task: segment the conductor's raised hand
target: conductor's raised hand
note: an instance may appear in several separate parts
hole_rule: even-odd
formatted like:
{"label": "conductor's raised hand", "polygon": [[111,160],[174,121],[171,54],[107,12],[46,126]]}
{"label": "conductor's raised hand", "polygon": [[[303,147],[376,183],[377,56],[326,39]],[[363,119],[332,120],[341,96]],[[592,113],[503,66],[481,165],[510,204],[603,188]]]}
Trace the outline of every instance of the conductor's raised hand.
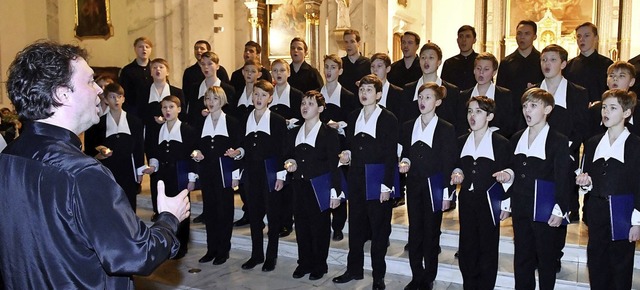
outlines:
{"label": "conductor's raised hand", "polygon": [[161,179],[158,183],[157,188],[158,193],[157,202],[158,212],[168,212],[174,215],[181,222],[190,216],[190,203],[188,197],[188,192],[186,189],[180,192],[177,196],[173,197],[167,197],[165,193],[165,187],[164,183]]}

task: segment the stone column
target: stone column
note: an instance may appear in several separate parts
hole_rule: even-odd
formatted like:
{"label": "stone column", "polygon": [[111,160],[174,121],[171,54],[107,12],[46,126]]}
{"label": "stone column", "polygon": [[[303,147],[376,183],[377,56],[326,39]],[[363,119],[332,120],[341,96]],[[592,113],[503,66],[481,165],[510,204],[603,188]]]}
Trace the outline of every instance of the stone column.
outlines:
{"label": "stone column", "polygon": [[309,61],[312,66],[318,68],[319,66],[319,39],[320,5],[322,4],[322,0],[305,0],[305,8],[306,30],[306,37],[305,37],[309,47]]}
{"label": "stone column", "polygon": [[618,45],[619,55],[619,59],[626,60],[631,57],[630,52],[630,40],[631,32],[632,5],[632,1],[626,0],[620,0],[619,7],[619,24],[618,37],[619,41]]}
{"label": "stone column", "polygon": [[487,32],[486,27],[487,27],[486,23],[487,15],[487,5],[488,5],[486,0],[478,0],[475,5],[474,26],[476,30],[479,34],[477,35],[476,50],[478,52],[482,52],[486,51],[487,47]]}
{"label": "stone column", "polygon": [[616,46],[611,44],[611,40],[613,35],[612,31],[612,27],[618,24],[611,21],[614,14],[613,12],[614,10],[612,1],[597,1],[598,7],[597,17],[595,22],[596,26],[597,24],[599,37],[598,52],[603,55],[609,57],[609,49]]}
{"label": "stone column", "polygon": [[266,10],[266,5],[265,0],[246,0],[244,3],[247,8],[249,12],[248,21],[251,26],[250,39],[260,44],[262,48],[261,57],[261,61],[264,66],[265,62],[269,64],[268,57],[269,54],[268,49],[268,37],[267,30],[263,30],[263,27],[265,27],[267,19]]}

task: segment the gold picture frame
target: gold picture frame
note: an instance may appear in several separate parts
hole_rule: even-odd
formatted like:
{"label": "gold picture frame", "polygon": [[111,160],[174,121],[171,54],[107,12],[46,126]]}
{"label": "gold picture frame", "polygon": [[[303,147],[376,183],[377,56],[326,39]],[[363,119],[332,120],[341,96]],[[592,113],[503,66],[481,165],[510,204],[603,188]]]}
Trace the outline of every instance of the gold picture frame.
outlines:
{"label": "gold picture frame", "polygon": [[110,15],[110,0],[75,0],[75,27],[74,25],[75,36],[80,39],[101,38],[106,40],[113,35],[113,28]]}

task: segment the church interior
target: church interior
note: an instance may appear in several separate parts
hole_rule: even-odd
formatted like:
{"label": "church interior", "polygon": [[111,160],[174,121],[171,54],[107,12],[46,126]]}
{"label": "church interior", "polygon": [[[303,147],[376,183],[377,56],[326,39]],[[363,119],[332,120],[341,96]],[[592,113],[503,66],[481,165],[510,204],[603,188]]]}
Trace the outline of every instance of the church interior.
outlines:
{"label": "church interior", "polygon": [[[599,41],[597,51],[613,60],[628,60],[640,54],[640,38],[631,36],[640,34],[640,1],[618,0],[461,0],[457,1],[435,0],[167,0],[127,1],[96,0],[106,12],[106,22],[97,25],[102,27],[82,27],[83,4],[92,0],[2,0],[0,4],[0,80],[0,107],[11,107],[4,83],[8,69],[16,53],[29,44],[40,39],[76,44],[88,50],[90,56],[88,63],[96,70],[116,71],[136,58],[132,43],[137,37],[146,36],[153,42],[152,59],[158,57],[166,59],[170,65],[169,82],[174,86],[181,87],[182,71],[194,64],[193,43],[199,39],[208,40],[221,63],[230,73],[243,65],[242,51],[245,43],[251,39],[262,45],[261,61],[267,67],[272,60],[280,58],[290,61],[289,42],[293,37],[301,37],[309,43],[308,63],[322,71],[322,56],[329,54],[346,55],[342,35],[349,28],[358,29],[362,38],[360,49],[364,57],[379,52],[389,53],[393,62],[403,57],[399,41],[403,32],[412,31],[420,35],[423,43],[434,42],[442,48],[444,60],[460,53],[456,41],[458,27],[465,25],[473,25],[478,33],[474,48],[476,52],[492,52],[499,60],[516,50],[515,29],[519,20],[530,19],[538,24],[537,38],[533,45],[539,50],[552,43],[560,45],[568,51],[570,59],[580,54],[576,40],[575,27],[584,22],[593,22],[599,29]],[[366,279],[354,284],[335,286],[330,280],[346,267],[347,240],[331,243],[329,275],[318,281],[305,281],[303,285],[289,278],[294,266],[282,266],[275,275],[256,272],[247,275],[239,267],[251,247],[249,228],[234,229],[232,261],[225,270],[196,263],[204,249],[204,225],[192,225],[192,249],[184,260],[168,262],[149,277],[138,277],[136,281],[138,289],[291,289],[303,287],[326,289],[369,288],[372,282]],[[562,271],[558,275],[557,289],[589,289],[586,265],[586,240],[588,228],[582,222],[569,225]],[[392,231],[387,259],[387,287],[400,290],[410,279],[408,256],[403,247],[407,243],[408,221],[405,206],[394,209]],[[458,240],[457,211],[453,210],[443,217],[440,262],[436,289],[462,289],[462,280],[455,256]],[[513,289],[513,246],[511,224],[508,219],[501,224],[500,263],[496,288]],[[296,254],[295,234],[281,240],[280,265],[295,264]],[[138,214],[148,222],[151,215],[148,178],[138,199]],[[633,288],[640,289],[640,253],[636,249]],[[202,198],[197,192],[192,198],[193,215],[202,211]],[[236,197],[236,220],[242,215],[240,198]],[[372,269],[366,258],[365,268]]]}

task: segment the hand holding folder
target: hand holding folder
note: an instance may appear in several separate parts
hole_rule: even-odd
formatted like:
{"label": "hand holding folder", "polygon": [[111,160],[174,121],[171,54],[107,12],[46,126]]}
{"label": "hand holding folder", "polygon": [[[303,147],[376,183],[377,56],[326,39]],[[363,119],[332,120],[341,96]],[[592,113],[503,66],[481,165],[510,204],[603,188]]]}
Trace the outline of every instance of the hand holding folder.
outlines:
{"label": "hand holding folder", "polygon": [[[555,182],[548,181],[540,179],[536,179],[535,182],[534,196],[534,200],[533,221],[540,222],[548,223],[551,217],[553,210],[556,203],[555,192]],[[567,225],[569,222],[568,218],[563,218],[561,225]]]}
{"label": "hand holding folder", "polygon": [[493,218],[494,227],[500,224],[501,206],[501,202],[503,197],[505,193],[504,188],[501,183],[495,182],[486,192],[490,212]]}
{"label": "hand holding folder", "polygon": [[444,192],[444,177],[442,173],[438,173],[429,177],[427,180],[430,192],[430,195],[433,213],[441,212],[444,198],[443,196]]}
{"label": "hand holding folder", "polygon": [[332,183],[332,176],[330,172],[325,174],[312,178],[310,180],[320,211],[323,212],[329,208],[330,208],[330,204]]}
{"label": "hand holding folder", "polygon": [[629,232],[631,228],[631,218],[634,208],[634,198],[633,194],[620,194],[616,195],[610,195],[608,199],[609,201],[610,218],[611,228],[611,241],[625,240],[629,240]]}
{"label": "hand holding folder", "polygon": [[[366,195],[366,200],[380,200],[382,180],[384,179],[386,168],[385,164],[366,164],[365,167]],[[390,193],[390,198],[395,198],[400,197],[400,185],[399,172],[397,167],[394,167],[394,183],[391,194]]]}

